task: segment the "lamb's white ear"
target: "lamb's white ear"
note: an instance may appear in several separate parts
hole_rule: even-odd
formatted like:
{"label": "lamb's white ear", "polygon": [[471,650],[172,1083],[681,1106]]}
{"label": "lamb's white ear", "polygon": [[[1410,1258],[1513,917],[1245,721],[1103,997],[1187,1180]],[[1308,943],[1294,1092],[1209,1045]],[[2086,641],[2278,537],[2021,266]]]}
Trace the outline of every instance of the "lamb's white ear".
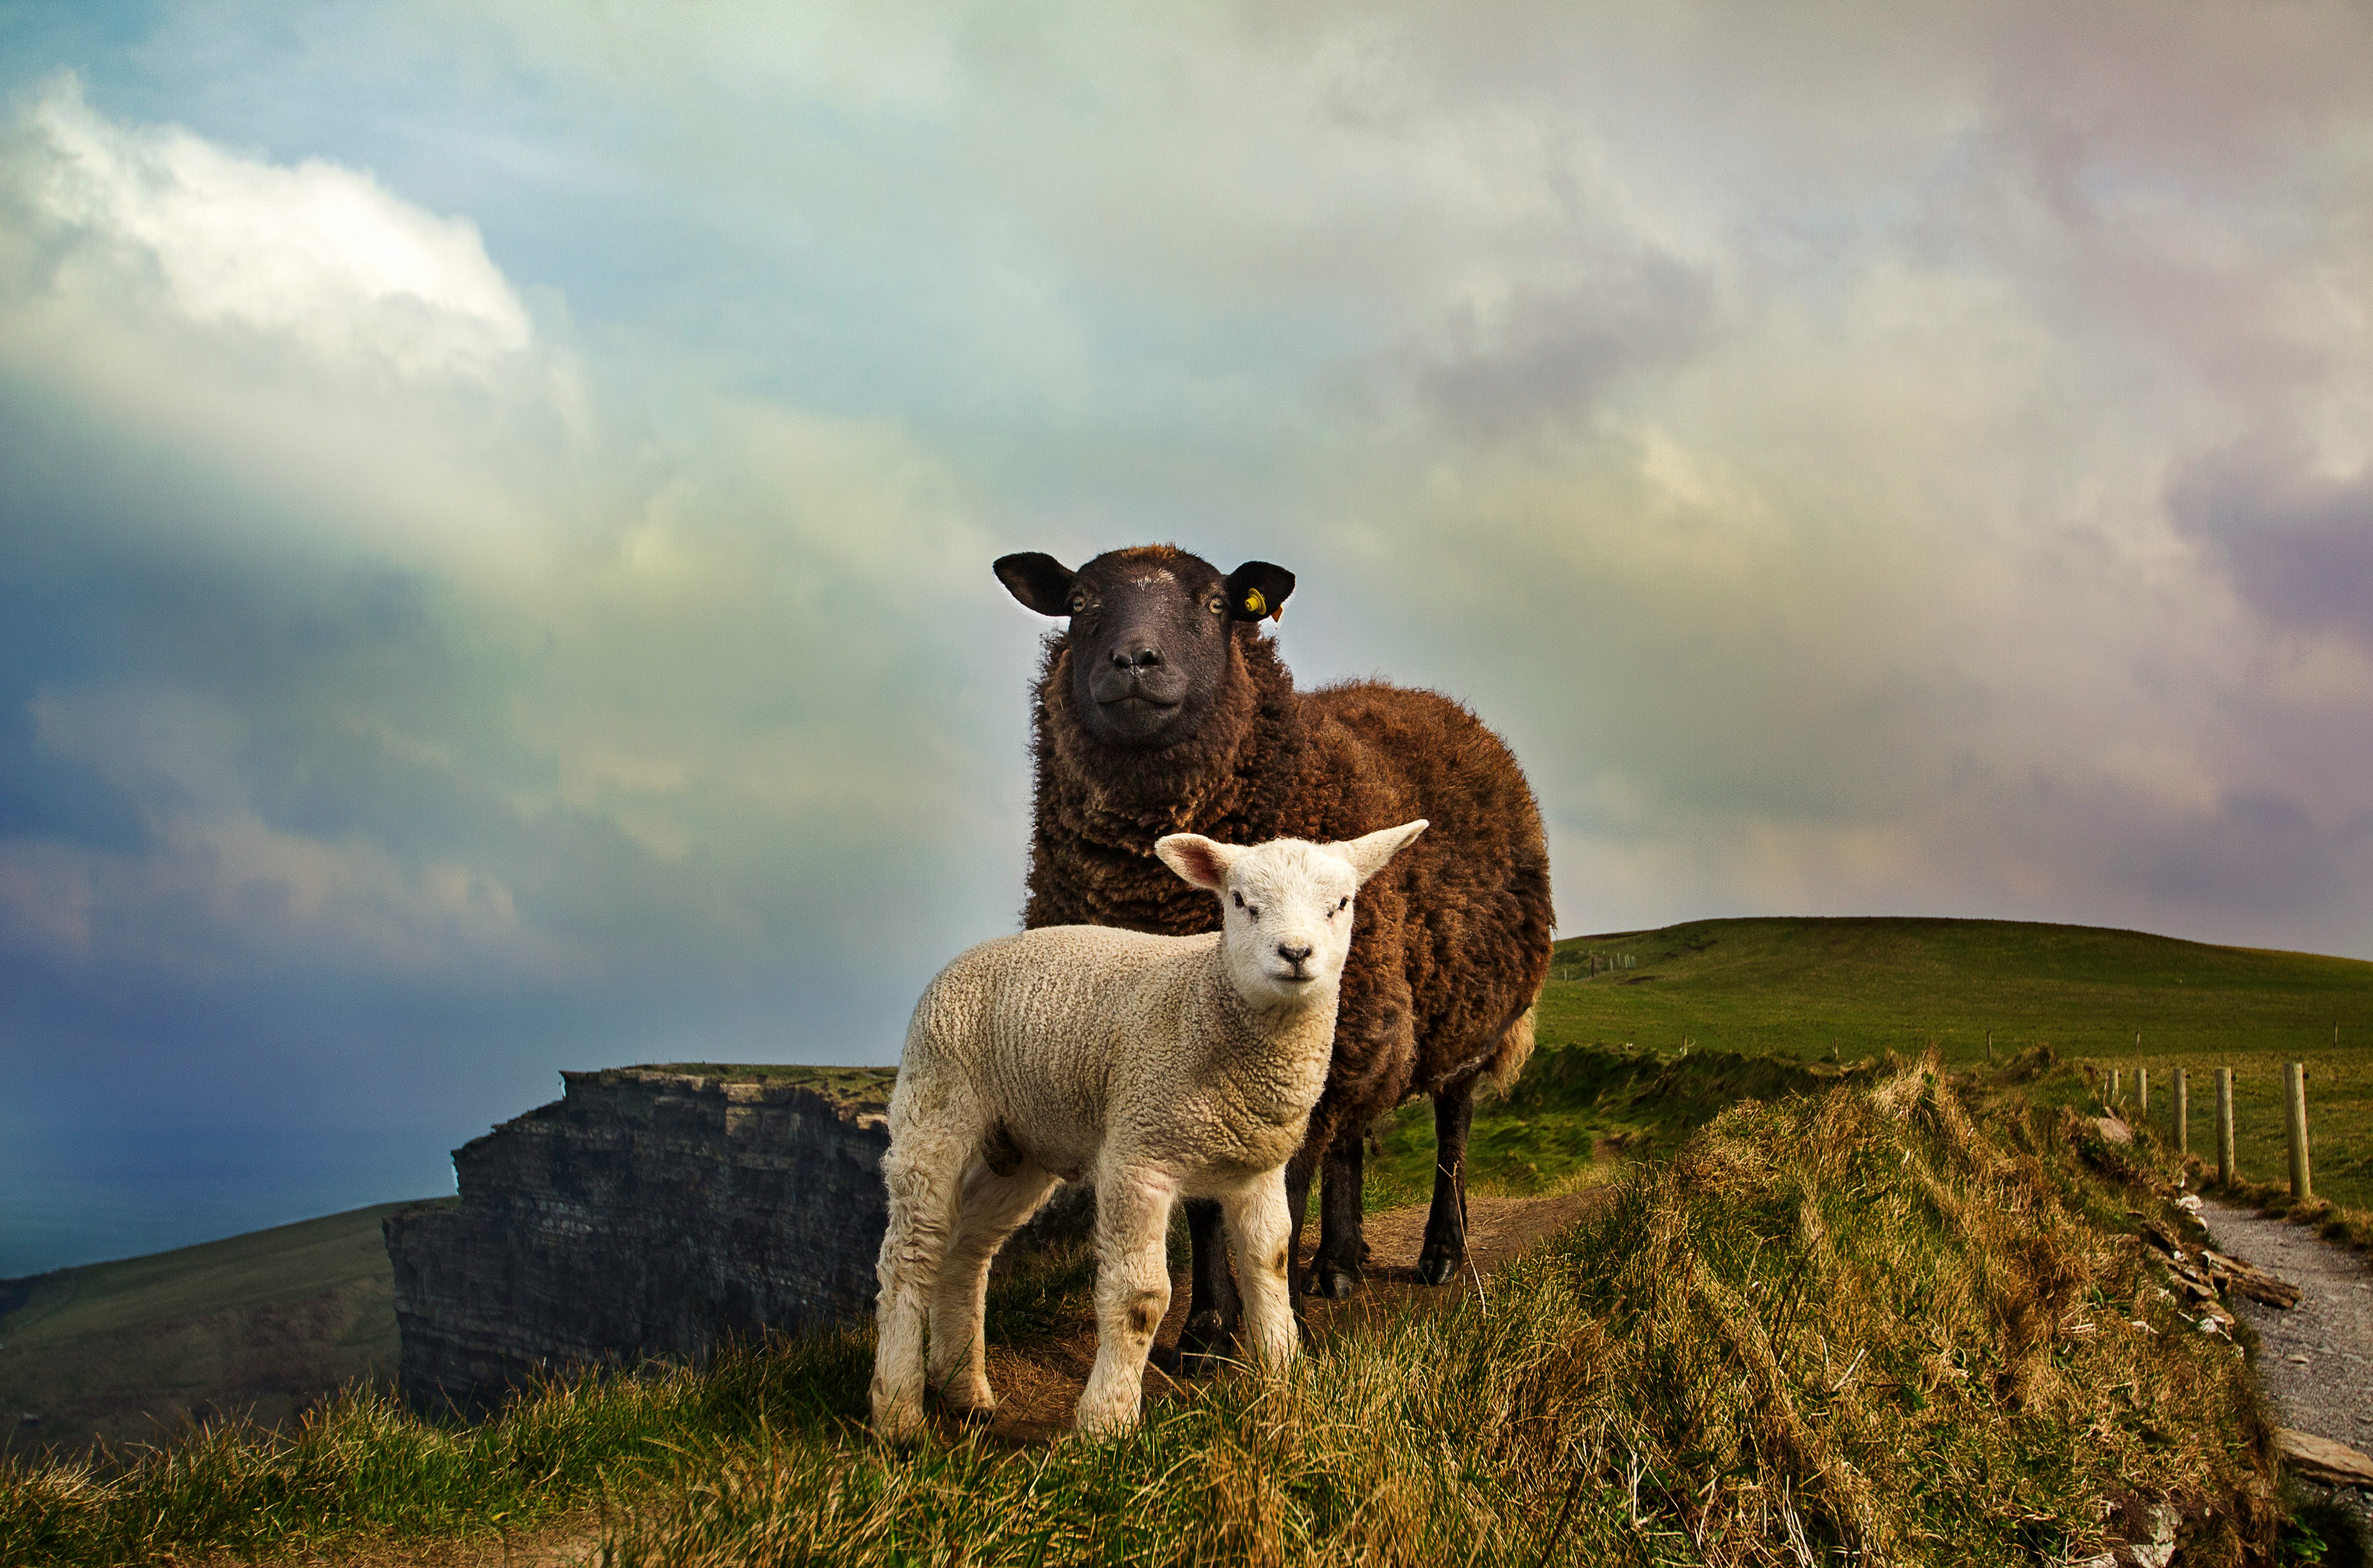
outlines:
{"label": "lamb's white ear", "polygon": [[1330,847],[1350,863],[1361,883],[1364,884],[1396,854],[1425,830],[1429,824],[1427,819],[1420,819],[1398,826],[1377,830],[1350,841],[1340,842]]}
{"label": "lamb's white ear", "polygon": [[1194,833],[1175,833],[1158,839],[1153,845],[1156,856],[1190,885],[1216,892],[1222,889],[1226,871],[1245,851],[1242,847],[1223,844]]}

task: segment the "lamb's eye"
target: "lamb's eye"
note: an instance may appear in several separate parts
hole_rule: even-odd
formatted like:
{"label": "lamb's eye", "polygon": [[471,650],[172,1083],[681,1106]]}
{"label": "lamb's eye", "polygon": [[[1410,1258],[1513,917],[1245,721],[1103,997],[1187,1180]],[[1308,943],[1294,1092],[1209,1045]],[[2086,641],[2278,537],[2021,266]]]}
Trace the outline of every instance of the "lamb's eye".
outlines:
{"label": "lamb's eye", "polygon": [[1227,602],[1223,597],[1214,596],[1207,604],[1208,610],[1216,616],[1224,616],[1227,610]]}
{"label": "lamb's eye", "polygon": [[1349,896],[1345,896],[1338,902],[1336,912],[1339,912],[1347,908],[1350,901]]}
{"label": "lamb's eye", "polygon": [[1070,610],[1074,616],[1084,612],[1088,605],[1088,600],[1084,595],[1074,595],[1070,602]]}
{"label": "lamb's eye", "polygon": [[1232,899],[1235,907],[1240,910],[1246,907],[1240,892],[1232,892]]}

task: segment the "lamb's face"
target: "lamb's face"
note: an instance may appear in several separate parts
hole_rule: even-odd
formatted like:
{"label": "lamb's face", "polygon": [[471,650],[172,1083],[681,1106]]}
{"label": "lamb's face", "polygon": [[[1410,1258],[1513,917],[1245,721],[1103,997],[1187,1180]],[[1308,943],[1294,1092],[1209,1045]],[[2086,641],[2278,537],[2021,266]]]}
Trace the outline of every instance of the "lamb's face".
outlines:
{"label": "lamb's face", "polygon": [[1331,996],[1338,984],[1350,947],[1357,889],[1429,825],[1421,819],[1326,846],[1289,838],[1243,849],[1189,833],[1167,835],[1155,843],[1156,854],[1186,881],[1219,894],[1222,904],[1222,948],[1233,982],[1246,999],[1260,1007],[1293,1005]]}
{"label": "lamb's face", "polygon": [[1020,601],[1044,614],[1067,617],[1070,660],[1070,702],[1081,726],[1107,744],[1128,749],[1160,749],[1195,737],[1222,687],[1236,629],[1279,612],[1294,582],[1292,574],[1264,563],[1249,563],[1225,577],[1198,557],[1165,546],[1107,552],[1074,574],[1049,556],[1035,553],[1001,557],[995,571]]}
{"label": "lamb's face", "polygon": [[1222,937],[1229,970],[1240,993],[1257,1005],[1289,1005],[1330,994],[1338,984],[1349,949],[1359,877],[1349,860],[1319,845],[1288,840],[1263,844],[1235,859],[1222,884]]}

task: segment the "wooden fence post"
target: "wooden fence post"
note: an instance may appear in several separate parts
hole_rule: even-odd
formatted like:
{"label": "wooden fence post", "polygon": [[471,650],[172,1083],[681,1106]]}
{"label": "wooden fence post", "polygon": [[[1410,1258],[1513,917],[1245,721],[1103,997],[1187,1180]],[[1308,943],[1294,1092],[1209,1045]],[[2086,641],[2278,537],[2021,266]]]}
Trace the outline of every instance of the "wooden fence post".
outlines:
{"label": "wooden fence post", "polygon": [[2216,1071],[2216,1143],[2219,1183],[2228,1186],[2235,1181],[2237,1175],[2235,1146],[2232,1069],[2221,1066]]}
{"label": "wooden fence post", "polygon": [[2283,1065],[2291,1191],[2295,1200],[2303,1202],[2312,1198],[2305,1086],[2305,1063],[2289,1063]]}
{"label": "wooden fence post", "polygon": [[1994,1062],[1993,1031],[1990,1029],[1987,1033],[1986,1045],[1987,1061],[1990,1064]]}
{"label": "wooden fence post", "polygon": [[2176,1150],[2180,1159],[2189,1154],[2189,1134],[2188,1069],[2178,1068],[2173,1070],[2173,1118]]}
{"label": "wooden fence post", "polygon": [[2122,1070],[2112,1069],[2110,1075],[2110,1102],[2113,1107],[2121,1100],[2122,1093]]}
{"label": "wooden fence post", "polygon": [[2139,1115],[2147,1118],[2150,1109],[2149,1075],[2146,1068],[2137,1066],[2137,1104]]}

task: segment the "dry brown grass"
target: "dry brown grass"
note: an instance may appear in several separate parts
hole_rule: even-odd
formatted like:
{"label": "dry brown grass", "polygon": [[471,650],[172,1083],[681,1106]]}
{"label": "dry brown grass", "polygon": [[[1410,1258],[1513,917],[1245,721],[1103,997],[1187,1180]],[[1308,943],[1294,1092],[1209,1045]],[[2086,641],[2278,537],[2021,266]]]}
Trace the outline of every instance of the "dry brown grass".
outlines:
{"label": "dry brown grass", "polygon": [[662,1504],[623,1522],[604,1548],[618,1565],[909,1562],[1712,1563],[2063,1562],[2107,1549],[2160,1506],[2180,1515],[2184,1562],[2242,1562],[2269,1549],[2278,1518],[2262,1423],[2235,1347],[2200,1333],[2160,1288],[2131,1238],[2101,1222],[2153,1197],[2166,1173],[2093,1146],[2074,1117],[2016,1097],[1977,1108],[1929,1062],[1814,1098],[1734,1109],[1665,1167],[1636,1173],[1611,1211],[1502,1276],[1483,1301],[1332,1347],[1287,1378],[1226,1383],[1165,1411],[1135,1439],[1013,1452],[978,1439],[891,1452],[855,1438],[785,1442],[758,1454],[693,1456]]}

